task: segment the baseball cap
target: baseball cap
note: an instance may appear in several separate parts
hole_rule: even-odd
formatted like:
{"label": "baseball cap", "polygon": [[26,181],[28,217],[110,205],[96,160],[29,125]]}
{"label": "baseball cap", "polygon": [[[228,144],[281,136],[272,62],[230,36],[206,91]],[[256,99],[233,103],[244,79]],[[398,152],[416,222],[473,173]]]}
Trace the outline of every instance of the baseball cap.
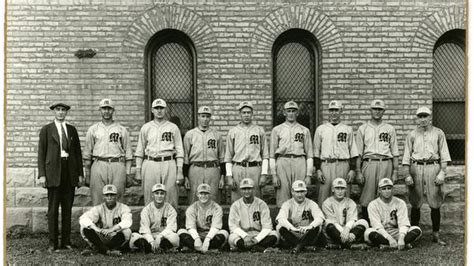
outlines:
{"label": "baseball cap", "polygon": [[167,192],[166,191],[166,186],[164,184],[158,183],[154,185],[153,185],[152,189],[152,193],[155,192],[159,190]]}
{"label": "baseball cap", "polygon": [[69,110],[71,108],[70,106],[66,104],[61,102],[56,102],[58,103],[54,103],[48,107],[50,108],[48,109],[54,110],[54,108],[58,107],[56,106],[61,106],[65,108],[67,109],[65,110]]}
{"label": "baseball cap", "polygon": [[301,180],[298,180],[294,181],[292,185],[292,189],[296,192],[303,191],[307,191],[307,188],[305,182]]}
{"label": "baseball cap", "polygon": [[106,99],[102,99],[99,104],[100,109],[101,108],[106,107],[114,108],[113,103],[113,101],[111,99],[105,98]]}
{"label": "baseball cap", "polygon": [[376,99],[371,102],[370,108],[377,108],[384,109],[385,111],[386,106],[383,100]]}
{"label": "baseball cap", "polygon": [[430,109],[428,107],[424,106],[423,107],[419,107],[416,112],[417,117],[420,114],[426,114],[430,115],[432,114]]}
{"label": "baseball cap", "polygon": [[166,108],[167,106],[166,102],[162,99],[158,98],[160,99],[155,99],[152,103],[152,108],[159,107],[161,107]]}
{"label": "baseball cap", "polygon": [[379,189],[381,187],[388,186],[392,186],[393,188],[393,183],[391,179],[387,178],[384,178],[380,180],[378,185]]}
{"label": "baseball cap", "polygon": [[206,192],[204,193],[209,193],[211,192],[211,188],[208,184],[204,183],[203,183],[199,185],[197,189],[197,192],[199,193]]}
{"label": "baseball cap", "polygon": [[210,107],[206,106],[203,106],[198,109],[198,114],[207,114],[212,115],[212,111]]}
{"label": "baseball cap", "polygon": [[254,182],[253,180],[249,178],[247,178],[243,179],[240,183],[240,187],[241,189],[244,188],[253,188],[254,186]]}
{"label": "baseball cap", "polygon": [[298,110],[299,108],[296,102],[292,101],[289,101],[284,104],[284,109],[294,109]]}
{"label": "baseball cap", "polygon": [[334,188],[338,187],[347,188],[347,184],[345,180],[341,178],[336,178],[332,183],[332,187]]}
{"label": "baseball cap", "polygon": [[343,107],[341,102],[337,100],[334,100],[330,102],[328,106],[328,109],[342,109],[342,107]]}
{"label": "baseball cap", "polygon": [[242,108],[247,107],[251,108],[253,111],[253,105],[252,103],[247,101],[245,101],[241,102],[238,106],[238,108],[239,112]]}
{"label": "baseball cap", "polygon": [[103,187],[103,193],[104,195],[109,194],[117,194],[117,190],[116,186],[112,184],[108,184]]}

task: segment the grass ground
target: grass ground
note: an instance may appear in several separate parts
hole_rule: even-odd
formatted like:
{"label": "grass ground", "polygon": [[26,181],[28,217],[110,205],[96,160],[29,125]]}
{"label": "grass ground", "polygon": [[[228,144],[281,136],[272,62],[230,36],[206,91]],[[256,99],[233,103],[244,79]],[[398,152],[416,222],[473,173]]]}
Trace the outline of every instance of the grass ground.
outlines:
{"label": "grass ground", "polygon": [[81,252],[86,246],[78,234],[72,235],[72,240],[75,246],[73,251],[64,251],[50,255],[47,251],[47,234],[37,234],[29,236],[21,235],[7,236],[6,257],[8,264],[57,264],[61,265],[68,264],[108,264],[112,265],[156,263],[163,264],[200,265],[216,265],[229,264],[252,265],[273,265],[326,264],[375,264],[398,265],[404,264],[447,265],[464,265],[464,236],[460,234],[443,234],[443,239],[449,243],[445,246],[440,246],[431,242],[431,236],[427,232],[417,243],[413,249],[402,251],[389,251],[372,248],[366,251],[346,250],[320,250],[313,252],[304,252],[298,255],[293,255],[283,251],[277,254],[221,252],[217,254],[177,253],[171,254],[149,254],[127,253],[120,257],[110,257],[102,255],[82,256]]}

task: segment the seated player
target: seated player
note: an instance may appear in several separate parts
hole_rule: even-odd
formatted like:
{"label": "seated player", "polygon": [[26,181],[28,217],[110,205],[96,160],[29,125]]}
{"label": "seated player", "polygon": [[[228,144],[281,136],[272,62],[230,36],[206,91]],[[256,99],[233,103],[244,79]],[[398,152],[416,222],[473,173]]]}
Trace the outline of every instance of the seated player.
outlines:
{"label": "seated player", "polygon": [[292,198],[284,202],[276,218],[277,224],[277,229],[281,237],[282,246],[292,248],[291,253],[296,254],[302,251],[305,246],[315,246],[323,225],[325,218],[317,203],[307,198],[306,197],[307,190],[305,182],[301,180],[293,181],[291,193]]}
{"label": "seated player", "polygon": [[422,233],[421,229],[417,226],[411,226],[409,221],[406,203],[402,200],[393,196],[393,183],[389,178],[384,178],[379,181],[379,197],[369,203],[368,207],[368,211],[371,227],[367,229],[364,235],[366,241],[371,245],[376,246],[380,246],[381,249],[394,248],[401,250],[406,247],[411,248],[413,242],[420,238]]}
{"label": "seated player", "polygon": [[364,232],[369,227],[367,222],[363,219],[358,220],[357,205],[353,200],[345,196],[347,188],[347,184],[345,180],[341,178],[336,178],[332,183],[332,191],[333,195],[325,200],[322,205],[322,210],[326,218],[325,223],[325,232],[329,239],[328,248],[365,248],[366,244],[360,245],[352,245],[356,243],[364,243]]}
{"label": "seated player", "polygon": [[132,216],[130,208],[124,204],[117,202],[117,189],[114,185],[110,184],[103,187],[103,199],[104,203],[93,207],[83,214],[81,216],[79,220],[81,234],[88,244],[90,248],[85,249],[82,253],[84,255],[89,255],[93,254],[92,248],[100,253],[112,256],[122,256],[121,250],[128,249],[126,244],[130,238],[131,232],[130,227],[132,224]]}
{"label": "seated player", "polygon": [[241,180],[240,185],[241,198],[236,201],[231,205],[229,215],[229,223],[230,235],[228,240],[231,251],[239,250],[248,251],[246,250],[257,251],[271,252],[277,242],[279,237],[273,227],[268,206],[264,201],[254,196],[254,181],[248,177]]}
{"label": "seated player", "polygon": [[130,247],[133,251],[137,249],[146,253],[157,253],[165,250],[176,249],[179,245],[179,238],[176,232],[177,228],[177,213],[170,203],[165,202],[166,194],[166,189],[165,185],[159,183],[152,186],[152,197],[153,201],[143,208],[140,215],[140,224],[139,233],[133,233],[130,240]]}
{"label": "seated player", "polygon": [[211,188],[210,185],[203,183],[198,186],[196,192],[198,200],[188,207],[186,211],[186,229],[180,229],[178,233],[182,250],[191,249],[205,253],[210,249],[221,249],[224,245],[228,237],[228,232],[222,229],[222,222],[223,212],[221,207],[217,203],[210,199]]}

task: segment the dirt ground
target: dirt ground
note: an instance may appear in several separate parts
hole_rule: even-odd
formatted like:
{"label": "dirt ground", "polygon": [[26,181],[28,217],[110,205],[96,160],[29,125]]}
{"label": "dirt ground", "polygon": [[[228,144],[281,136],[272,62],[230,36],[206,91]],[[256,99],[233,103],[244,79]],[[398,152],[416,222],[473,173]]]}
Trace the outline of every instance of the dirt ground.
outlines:
{"label": "dirt ground", "polygon": [[249,265],[292,264],[374,264],[398,265],[403,264],[438,264],[463,265],[465,256],[464,251],[464,234],[442,234],[443,238],[448,244],[443,247],[431,242],[431,234],[425,233],[413,249],[402,251],[381,250],[373,248],[364,251],[352,250],[328,250],[322,249],[310,252],[306,251],[298,255],[293,255],[284,250],[280,253],[274,254],[255,253],[245,252],[241,253],[233,252],[224,252],[208,254],[186,253],[145,254],[139,253],[126,253],[121,257],[110,257],[98,254],[90,256],[82,256],[81,251],[87,246],[78,233],[72,236],[74,251],[62,251],[51,255],[47,253],[47,234],[23,235],[19,234],[7,236],[6,255],[6,264],[16,264],[20,265],[29,264],[89,264],[106,263],[112,265],[155,263],[188,265],[245,264]]}

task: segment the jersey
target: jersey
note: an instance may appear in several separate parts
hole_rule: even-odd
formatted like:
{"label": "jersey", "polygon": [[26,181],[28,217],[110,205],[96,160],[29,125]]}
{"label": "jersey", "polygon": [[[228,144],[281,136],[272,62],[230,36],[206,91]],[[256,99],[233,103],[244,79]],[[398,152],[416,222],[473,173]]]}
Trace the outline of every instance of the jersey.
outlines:
{"label": "jersey", "polygon": [[392,200],[388,203],[383,202],[379,197],[368,204],[368,213],[370,221],[371,227],[376,230],[380,229],[384,229],[387,231],[399,228],[398,229],[400,233],[406,233],[410,227],[410,223],[408,217],[408,213],[406,203],[402,200],[396,197],[392,197]]}
{"label": "jersey", "polygon": [[167,202],[159,209],[156,207],[154,202],[150,202],[149,204],[142,209],[140,216],[140,224],[139,233],[146,235],[146,234],[150,235],[160,233],[164,234],[172,232],[176,232],[177,228],[177,213],[175,209]]}
{"label": "jersey", "polygon": [[276,218],[277,224],[278,222],[277,228],[286,227],[284,228],[290,229],[294,227],[298,227],[312,225],[310,226],[316,227],[320,225],[324,222],[325,218],[323,213],[317,204],[313,201],[307,198],[300,204],[296,202],[294,198],[292,198],[283,203],[278,214]]}
{"label": "jersey", "polygon": [[86,134],[85,147],[84,145],[83,158],[86,160],[91,160],[95,157],[112,158],[125,157],[126,160],[132,160],[133,158],[132,149],[129,134],[125,127],[116,122],[113,123],[107,126],[102,121],[90,126]]}
{"label": "jersey", "polygon": [[135,154],[136,157],[144,158],[146,155],[151,157],[166,156],[176,156],[176,158],[184,158],[184,153],[180,130],[173,122],[165,121],[158,123],[153,120],[143,125],[140,131],[137,147]]}
{"label": "jersey", "polygon": [[203,233],[207,233],[211,228],[221,229],[222,227],[223,209],[215,202],[211,200],[208,206],[203,206],[199,202],[195,202],[187,208],[186,213],[186,229],[196,229],[199,234]]}
{"label": "jersey", "polygon": [[382,123],[377,126],[369,122],[368,122],[361,125],[357,131],[356,140],[359,152],[360,152],[363,158],[391,158],[399,156],[398,142],[396,132],[394,127],[386,123]]}
{"label": "jersey", "polygon": [[344,226],[352,224],[356,222],[358,218],[357,207],[356,203],[352,199],[345,197],[339,202],[335,197],[331,196],[324,201],[322,205],[322,210],[326,218],[326,224],[332,223],[337,224]]}
{"label": "jersey", "polygon": [[224,150],[225,148],[224,143],[220,134],[217,130],[210,128],[204,132],[197,127],[185,133],[183,142],[184,150],[184,164],[190,164],[193,162],[198,162],[215,161],[224,162]]}
{"label": "jersey", "polygon": [[306,158],[313,158],[313,150],[311,137],[309,129],[305,127],[298,123],[293,124],[285,122],[273,128],[271,132],[269,158],[275,158],[279,155],[289,155],[306,156]]}
{"label": "jersey", "polygon": [[267,204],[262,200],[254,196],[254,201],[248,205],[243,201],[243,197],[233,203],[230,208],[229,215],[229,229],[232,234],[238,229],[240,229],[246,232],[258,232],[264,229],[272,230],[272,223],[270,215],[270,211]]}
{"label": "jersey", "polygon": [[248,127],[243,125],[241,122],[238,125],[230,129],[227,135],[226,148],[224,159],[224,161],[228,163],[245,161],[254,162],[260,162],[264,159],[268,159],[269,156],[268,151],[268,146],[266,136],[263,127],[251,123]]}
{"label": "jersey", "polygon": [[352,128],[344,124],[340,123],[336,125],[327,122],[317,127],[314,138],[314,157],[320,158],[321,160],[332,159],[348,159],[359,156],[359,154],[356,143],[355,144]]}
{"label": "jersey", "polygon": [[447,162],[451,161],[446,139],[444,132],[440,129],[436,127],[431,127],[429,130],[425,131],[421,128],[417,128],[409,133],[406,137],[405,146],[402,163],[404,165],[410,165],[411,160],[421,161],[428,160],[438,160],[441,162]]}
{"label": "jersey", "polygon": [[79,221],[81,228],[87,228],[94,224],[99,228],[104,229],[109,229],[118,224],[123,230],[129,228],[132,224],[132,214],[130,208],[126,205],[122,203],[117,202],[116,206],[112,209],[108,209],[105,203],[95,206],[90,209],[86,212],[80,216]]}

